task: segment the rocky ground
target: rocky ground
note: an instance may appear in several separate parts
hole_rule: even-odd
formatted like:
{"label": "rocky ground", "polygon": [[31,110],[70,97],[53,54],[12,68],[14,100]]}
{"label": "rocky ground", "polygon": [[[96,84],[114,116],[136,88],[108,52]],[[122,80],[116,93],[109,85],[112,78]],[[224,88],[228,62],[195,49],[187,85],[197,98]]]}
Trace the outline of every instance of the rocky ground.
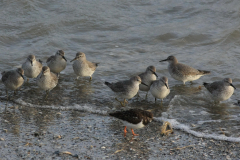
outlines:
{"label": "rocky ground", "polygon": [[0,160],[17,159],[230,159],[240,159],[240,144],[238,143],[223,141],[219,141],[211,139],[198,138],[179,130],[174,130],[174,133],[167,136],[162,136],[160,127],[162,123],[154,121],[148,126],[134,131],[141,136],[136,137],[132,137],[131,132],[127,132],[127,138],[123,137],[123,128],[120,122],[112,117],[78,111],[66,110],[68,111],[24,107],[23,106],[0,103],[0,122]]}

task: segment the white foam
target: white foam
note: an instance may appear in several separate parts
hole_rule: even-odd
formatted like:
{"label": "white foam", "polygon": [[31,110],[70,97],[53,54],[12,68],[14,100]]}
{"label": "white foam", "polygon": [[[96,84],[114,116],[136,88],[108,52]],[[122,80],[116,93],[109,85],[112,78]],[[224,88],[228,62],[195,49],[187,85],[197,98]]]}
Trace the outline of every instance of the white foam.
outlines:
{"label": "white foam", "polygon": [[211,115],[211,114],[205,111],[201,111],[200,114],[203,115]]}
{"label": "white foam", "polygon": [[192,128],[184,124],[179,123],[176,119],[169,119],[160,117],[158,118],[154,118],[155,121],[162,122],[166,121],[170,122],[170,123],[174,129],[178,129],[193,135],[197,137],[204,138],[208,138],[217,140],[221,140],[233,142],[240,142],[240,138],[234,137],[227,137],[224,135],[211,134],[207,134],[200,132],[198,132],[190,129]]}
{"label": "white foam", "polygon": [[107,115],[107,110],[109,110],[109,108],[105,108],[105,110],[101,109],[103,108],[99,109],[98,110],[97,106],[92,105],[88,104],[87,106],[87,104],[81,105],[77,104],[70,106],[64,106],[48,105],[37,105],[29,103],[26,102],[19,98],[20,99],[12,100],[12,101],[17,104],[28,107],[41,108],[49,109],[66,110],[74,110],[81,111],[89,113],[97,114],[102,115]]}
{"label": "white foam", "polygon": [[219,122],[219,123],[223,121],[220,120],[208,120],[204,121],[199,121],[196,123],[203,125],[201,124],[212,122]]}

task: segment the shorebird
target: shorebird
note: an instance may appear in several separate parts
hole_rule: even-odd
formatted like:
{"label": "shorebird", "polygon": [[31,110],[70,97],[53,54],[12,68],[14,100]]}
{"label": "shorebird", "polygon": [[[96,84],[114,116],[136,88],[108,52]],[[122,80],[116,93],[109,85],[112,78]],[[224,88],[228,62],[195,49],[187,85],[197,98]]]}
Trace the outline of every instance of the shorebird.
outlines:
{"label": "shorebird", "polygon": [[166,77],[162,77],[161,79],[154,81],[153,82],[151,85],[150,90],[151,94],[155,97],[155,103],[156,101],[157,98],[161,99],[161,103],[165,97],[170,93],[170,90],[168,84],[168,78]]}
{"label": "shorebird", "polygon": [[230,78],[226,78],[220,81],[216,81],[212,83],[206,83],[204,82],[203,84],[205,88],[209,91],[211,95],[213,100],[218,102],[220,101],[224,101],[228,99],[232,96],[233,93],[235,88],[232,83],[232,79]]}
{"label": "shorebird", "polygon": [[116,98],[115,99],[119,102],[120,102],[122,106],[125,106],[125,103],[128,103],[126,99],[130,99],[136,95],[139,89],[139,84],[143,84],[147,86],[144,82],[142,82],[140,77],[138,76],[134,76],[129,80],[121,81],[114,83],[105,82],[106,85],[114,92],[120,97],[124,99],[123,103]]}
{"label": "shorebird", "polygon": [[16,94],[16,90],[23,85],[24,81],[24,79],[23,74],[24,76],[24,70],[21,68],[16,68],[18,69],[7,71],[6,73],[5,71],[1,73],[2,75],[2,79],[1,79],[6,88],[6,93],[8,98],[8,89],[14,90],[14,94]]}
{"label": "shorebird", "polygon": [[138,136],[138,134],[135,134],[133,129],[136,129],[141,128],[145,126],[151,122],[153,118],[153,114],[150,112],[138,109],[129,109],[131,110],[123,111],[119,111],[114,113],[110,113],[109,115],[119,119],[121,120],[125,127],[124,130],[124,137],[126,137],[127,129],[127,127],[131,128],[131,129],[133,136]]}
{"label": "shorebird", "polygon": [[[40,73],[42,69],[42,63],[36,60],[35,56],[33,55],[29,55],[26,60],[22,65],[22,69],[24,70],[24,75],[29,78],[36,78]],[[27,81],[29,80],[28,78]]]}
{"label": "shorebird", "polygon": [[168,69],[169,72],[171,76],[175,79],[183,82],[183,84],[188,81],[193,81],[198,79],[202,76],[205,75],[210,74],[210,71],[207,71],[195,69],[187,65],[180,63],[178,63],[178,60],[173,56],[169,56],[167,59],[159,61],[160,62],[167,61],[169,62]]}
{"label": "shorebird", "polygon": [[50,68],[51,72],[58,74],[56,75],[58,76],[60,72],[66,68],[67,62],[67,61],[64,55],[65,54],[63,50],[58,50],[55,55],[48,58],[46,63],[48,64],[46,65]]}
{"label": "shorebird", "polygon": [[56,88],[57,82],[58,84],[58,79],[57,75],[51,72],[50,73],[50,68],[46,66],[45,65],[42,69],[42,73],[41,71],[40,76],[38,76],[37,81],[37,85],[42,89],[45,91],[46,91],[46,96],[47,96],[49,91],[53,89],[55,86]]}
{"label": "shorebird", "polygon": [[153,66],[149,66],[144,73],[142,73],[139,75],[137,75],[141,78],[142,82],[143,82],[148,85],[149,86],[146,86],[141,84],[139,85],[139,89],[140,91],[144,91],[148,92],[146,94],[146,99],[147,97],[149,89],[150,91],[150,86],[153,81],[156,80],[157,76],[158,77],[156,73],[156,68]]}
{"label": "shorebird", "polygon": [[87,60],[85,54],[81,52],[77,52],[79,53],[76,53],[76,57],[72,60],[70,62],[74,61],[73,66],[72,64],[73,68],[73,69],[76,75],[77,75],[77,80],[79,76],[86,77],[86,76],[91,78],[89,79],[92,80],[92,75],[95,71],[98,66],[99,63],[94,63]]}

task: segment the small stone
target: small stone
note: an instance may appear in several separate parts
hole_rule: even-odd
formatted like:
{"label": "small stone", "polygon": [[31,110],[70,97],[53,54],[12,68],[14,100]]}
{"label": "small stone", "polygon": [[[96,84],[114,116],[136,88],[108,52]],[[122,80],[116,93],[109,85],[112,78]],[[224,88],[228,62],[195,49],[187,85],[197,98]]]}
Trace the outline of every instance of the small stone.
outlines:
{"label": "small stone", "polygon": [[101,149],[105,149],[107,147],[102,146]]}
{"label": "small stone", "polygon": [[4,141],[5,139],[4,138],[0,138],[0,141]]}

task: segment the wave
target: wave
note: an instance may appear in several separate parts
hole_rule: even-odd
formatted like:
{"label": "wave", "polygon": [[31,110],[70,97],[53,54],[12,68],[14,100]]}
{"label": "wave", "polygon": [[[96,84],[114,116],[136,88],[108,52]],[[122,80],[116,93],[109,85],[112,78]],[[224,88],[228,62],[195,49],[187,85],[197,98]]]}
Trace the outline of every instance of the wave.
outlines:
{"label": "wave", "polygon": [[207,138],[211,139],[227,141],[234,142],[240,142],[240,138],[232,137],[228,137],[224,135],[211,134],[207,134],[200,132],[199,132],[192,130],[191,129],[188,125],[183,124],[179,123],[176,119],[169,119],[161,117],[157,118],[154,118],[155,121],[160,122],[169,121],[172,126],[172,128],[181,130],[188,133],[200,138]]}
{"label": "wave", "polygon": [[[77,104],[66,106],[46,105],[37,105],[25,102],[25,101],[20,98],[19,99],[13,100],[11,100],[11,102],[27,107],[41,108],[59,110],[73,110],[85,112],[95,114],[106,116],[108,115],[108,113],[111,109],[107,107],[99,109],[99,108],[100,107],[89,104],[87,104],[81,105]],[[168,114],[169,113],[163,112],[162,115],[162,117],[154,117],[154,119],[153,120],[157,122],[162,122],[160,123],[167,121],[171,124],[173,129],[177,129],[193,135],[200,138],[208,138],[217,140],[221,140],[233,142],[240,142],[240,138],[232,137],[228,137],[224,135],[212,134],[207,134],[200,132],[195,131],[191,129],[191,127],[185,124],[182,124],[175,119],[171,119],[165,118]],[[6,101],[8,100],[6,98],[1,96],[0,99]],[[206,120],[207,121],[199,121],[199,123],[201,123],[210,122]],[[217,123],[221,122],[221,120],[216,120]]]}
{"label": "wave", "polygon": [[[47,105],[37,105],[29,103],[26,102],[19,98],[20,99],[12,100],[10,101],[12,102],[26,107],[41,108],[46,109],[63,110],[75,110],[89,113],[103,115],[105,116],[108,115],[108,111],[106,111],[111,109],[107,108],[105,108],[106,110],[96,108],[98,107],[93,105],[88,104],[80,105],[78,104],[66,106]],[[3,100],[7,101],[7,99],[3,97],[0,97],[1,100]]]}

